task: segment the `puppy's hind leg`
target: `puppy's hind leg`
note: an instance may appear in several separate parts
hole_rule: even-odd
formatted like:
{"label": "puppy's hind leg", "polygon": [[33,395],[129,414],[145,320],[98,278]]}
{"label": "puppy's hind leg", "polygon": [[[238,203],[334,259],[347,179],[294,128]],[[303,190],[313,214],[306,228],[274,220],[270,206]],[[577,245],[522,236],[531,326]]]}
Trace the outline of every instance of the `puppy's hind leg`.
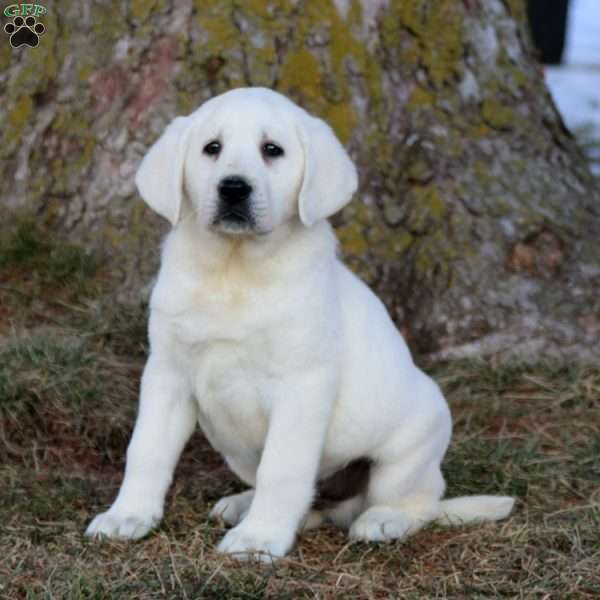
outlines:
{"label": "puppy's hind leg", "polygon": [[415,406],[414,416],[410,423],[403,423],[374,453],[366,500],[367,509],[352,524],[349,534],[351,538],[369,541],[386,541],[406,538],[439,516],[439,504],[445,490],[445,483],[439,466],[450,441],[451,429],[451,420],[447,405],[438,386],[428,376],[422,375],[414,381],[412,392],[418,401]]}
{"label": "puppy's hind leg", "polygon": [[410,465],[403,463],[374,465],[372,472],[367,498],[368,507],[351,525],[349,534],[352,539],[367,541],[389,541],[395,539],[405,539],[436,518],[439,513],[439,502],[445,489],[445,483],[439,467],[439,462],[435,461],[423,468],[414,464]]}

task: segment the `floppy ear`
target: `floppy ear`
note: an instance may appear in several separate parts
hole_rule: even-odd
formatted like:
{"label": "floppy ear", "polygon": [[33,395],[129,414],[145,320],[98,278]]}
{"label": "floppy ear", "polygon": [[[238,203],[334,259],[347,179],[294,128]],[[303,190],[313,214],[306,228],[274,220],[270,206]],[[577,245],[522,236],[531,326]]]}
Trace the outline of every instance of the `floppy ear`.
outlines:
{"label": "floppy ear", "polygon": [[303,180],[299,196],[299,215],[303,224],[309,226],[330,216],[349,203],[358,185],[357,171],[354,164],[332,130],[324,121],[307,115],[299,130],[300,141],[303,147],[305,164]]}
{"label": "floppy ear", "polygon": [[180,214],[183,190],[183,172],[185,153],[190,127],[190,117],[177,117],[169,125],[161,136],[153,145],[144,157],[136,174],[135,182],[141,196],[148,205],[159,214],[170,221],[173,226],[177,224]]}

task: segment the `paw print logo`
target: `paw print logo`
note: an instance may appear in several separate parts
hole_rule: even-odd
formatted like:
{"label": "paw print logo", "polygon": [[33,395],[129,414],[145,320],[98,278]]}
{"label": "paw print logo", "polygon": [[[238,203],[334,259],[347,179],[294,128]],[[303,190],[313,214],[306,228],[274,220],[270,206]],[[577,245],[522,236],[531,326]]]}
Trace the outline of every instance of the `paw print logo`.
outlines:
{"label": "paw print logo", "polygon": [[4,28],[5,32],[10,35],[10,45],[15,48],[25,45],[34,48],[38,46],[39,42],[39,37],[45,33],[45,27],[42,23],[37,21],[35,17],[29,16],[25,18],[18,16],[13,21],[6,24]]}

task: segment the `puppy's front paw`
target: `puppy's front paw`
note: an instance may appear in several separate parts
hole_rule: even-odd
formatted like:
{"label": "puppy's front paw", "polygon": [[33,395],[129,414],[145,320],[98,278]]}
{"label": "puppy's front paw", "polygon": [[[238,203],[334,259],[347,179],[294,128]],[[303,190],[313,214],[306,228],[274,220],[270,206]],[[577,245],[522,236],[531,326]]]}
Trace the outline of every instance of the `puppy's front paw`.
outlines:
{"label": "puppy's front paw", "polygon": [[254,495],[254,490],[248,490],[241,493],[228,496],[221,498],[215,505],[209,514],[209,518],[214,519],[221,519],[229,525],[238,525],[246,515],[248,511]]}
{"label": "puppy's front paw", "polygon": [[136,514],[132,512],[116,510],[112,508],[107,511],[96,516],[92,521],[86,530],[85,535],[92,538],[105,537],[123,539],[139,539],[145,536],[160,522],[162,515],[157,511],[140,512]]}
{"label": "puppy's front paw", "polygon": [[259,528],[242,523],[228,532],[218,546],[218,552],[230,554],[238,560],[257,560],[261,562],[270,563],[279,558],[283,557],[290,549],[294,540],[294,532],[284,531],[276,531],[269,528]]}

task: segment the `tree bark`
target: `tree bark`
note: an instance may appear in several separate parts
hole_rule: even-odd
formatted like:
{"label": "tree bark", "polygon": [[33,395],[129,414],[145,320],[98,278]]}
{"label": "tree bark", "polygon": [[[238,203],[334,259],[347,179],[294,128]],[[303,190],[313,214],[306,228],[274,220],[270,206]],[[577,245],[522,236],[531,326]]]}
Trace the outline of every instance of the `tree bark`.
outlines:
{"label": "tree bark", "polygon": [[143,154],[173,116],[190,112],[209,97],[236,86],[259,85],[277,89],[331,123],[359,166],[361,185],[355,200],[334,220],[346,260],[379,293],[415,350],[436,357],[480,355],[560,356],[593,359],[600,357],[600,216],[598,187],[550,99],[528,40],[521,0],[139,0],[119,1],[63,0],[41,18],[47,28],[38,48],[3,46],[0,52],[1,202],[15,209],[32,208],[52,229],[99,242],[115,256],[129,286],[139,273],[146,275],[156,267],[156,239],[165,229],[136,196],[132,177]]}

